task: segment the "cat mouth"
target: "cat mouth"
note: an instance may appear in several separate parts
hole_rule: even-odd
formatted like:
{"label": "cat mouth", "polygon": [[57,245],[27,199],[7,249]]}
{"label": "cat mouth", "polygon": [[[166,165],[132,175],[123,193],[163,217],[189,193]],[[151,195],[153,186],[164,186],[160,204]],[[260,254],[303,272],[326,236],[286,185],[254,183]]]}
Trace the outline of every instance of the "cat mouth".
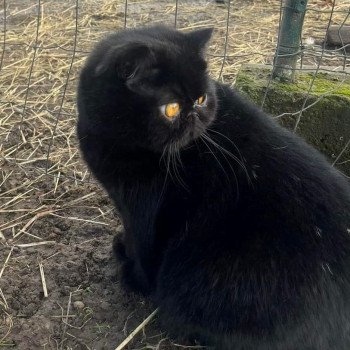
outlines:
{"label": "cat mouth", "polygon": [[187,145],[192,141],[200,137],[202,133],[206,131],[206,127],[201,119],[199,114],[195,112],[191,112],[186,116],[186,120],[184,121],[179,120],[179,124],[174,134],[172,135],[171,142],[176,142],[179,147],[183,147]]}

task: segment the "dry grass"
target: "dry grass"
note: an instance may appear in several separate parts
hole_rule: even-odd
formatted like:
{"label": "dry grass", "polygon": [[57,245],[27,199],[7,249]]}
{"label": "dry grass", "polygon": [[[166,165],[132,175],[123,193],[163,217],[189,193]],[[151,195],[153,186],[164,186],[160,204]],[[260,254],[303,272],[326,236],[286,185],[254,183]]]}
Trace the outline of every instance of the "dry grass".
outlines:
{"label": "dry grass", "polygon": [[[75,138],[75,121],[76,117],[75,98],[76,85],[79,71],[89,50],[102,37],[113,30],[124,27],[124,4],[120,1],[105,1],[97,2],[93,0],[79,1],[79,10],[75,6],[75,0],[63,2],[43,1],[39,11],[36,5],[11,6],[7,11],[6,48],[4,52],[0,91],[0,112],[2,116],[0,123],[0,134],[2,139],[1,152],[4,164],[17,163],[16,167],[29,169],[33,167],[44,169],[46,173],[55,174],[58,187],[61,175],[70,176],[78,180],[88,180],[89,173],[80,161]],[[275,48],[278,28],[280,5],[278,1],[254,2],[242,6],[232,5],[230,10],[229,33],[227,39],[227,59],[223,62],[227,21],[227,8],[210,2],[179,2],[177,22],[179,28],[186,30],[203,27],[215,26],[215,34],[208,52],[213,77],[220,77],[227,82],[234,82],[236,74],[242,63],[271,63]],[[129,1],[127,17],[127,25],[131,27],[156,22],[174,23],[175,4],[169,1]],[[319,7],[322,1],[315,1],[310,3],[310,8],[325,11],[321,12],[310,11],[307,16],[304,32],[320,41],[324,38],[330,6]],[[341,68],[342,61],[334,53],[325,58],[323,65],[330,64]],[[309,48],[305,53],[304,61],[317,64],[317,53]],[[333,23],[342,24],[345,14],[336,12],[333,17]],[[336,6],[337,11],[346,10],[348,6],[345,1]]]}
{"label": "dry grass", "polygon": [[[7,2],[6,15],[6,34],[2,33],[1,41],[6,40],[1,58],[0,97],[0,216],[0,244],[8,248],[8,253],[0,257],[0,280],[11,260],[11,255],[15,246],[32,247],[55,244],[31,233],[31,227],[37,221],[49,216],[55,216],[67,220],[77,220],[84,224],[108,225],[109,213],[94,207],[96,217],[77,217],[68,215],[69,209],[86,203],[95,193],[94,185],[84,186],[79,183],[90,180],[88,171],[80,159],[75,136],[76,108],[76,88],[79,70],[92,46],[107,33],[124,27],[124,2],[119,0],[80,0],[77,8],[78,1],[41,1],[40,8],[37,1],[20,0]],[[213,26],[215,31],[208,53],[212,75],[230,83],[234,83],[237,72],[243,63],[271,63],[276,45],[280,12],[280,2],[276,0],[234,1],[230,8],[230,19],[227,23],[228,8],[210,1],[183,1],[178,2],[177,15],[177,26],[184,30]],[[126,25],[130,27],[159,22],[174,25],[176,9],[175,1],[129,0]],[[324,38],[331,8],[325,0],[309,1],[309,11],[305,21],[304,38],[313,37],[320,43]],[[12,325],[11,316],[7,313],[6,286],[0,285],[0,307],[3,311],[3,324],[0,328],[0,347],[5,344]],[[322,65],[327,65],[333,70],[340,70],[343,64],[342,51],[325,53]],[[338,0],[331,24],[343,24],[349,5],[348,0]],[[307,46],[304,56],[304,63],[317,65],[320,57],[320,47]],[[85,191],[85,195],[67,199],[77,185]],[[39,262],[42,286],[47,295],[43,265]],[[0,10],[4,17],[5,9],[0,4]],[[0,25],[4,25],[4,19],[0,17]],[[40,194],[33,200],[33,192]],[[66,320],[69,313],[68,304]]]}

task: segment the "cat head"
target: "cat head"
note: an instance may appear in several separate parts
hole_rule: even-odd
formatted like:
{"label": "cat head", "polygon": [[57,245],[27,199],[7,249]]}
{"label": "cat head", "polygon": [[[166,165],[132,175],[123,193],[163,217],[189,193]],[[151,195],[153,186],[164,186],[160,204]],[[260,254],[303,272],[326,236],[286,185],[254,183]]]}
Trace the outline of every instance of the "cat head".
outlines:
{"label": "cat head", "polygon": [[134,149],[142,148],[160,153],[171,144],[183,147],[199,136],[213,120],[215,116],[216,102],[214,85],[207,75],[207,65],[203,57],[206,44],[210,38],[212,29],[205,29],[184,33],[162,26],[125,30],[110,36],[99,43],[89,58],[81,74],[78,96],[78,106],[80,118],[84,120],[86,128],[90,128],[90,132],[105,138],[112,138],[121,147]]}

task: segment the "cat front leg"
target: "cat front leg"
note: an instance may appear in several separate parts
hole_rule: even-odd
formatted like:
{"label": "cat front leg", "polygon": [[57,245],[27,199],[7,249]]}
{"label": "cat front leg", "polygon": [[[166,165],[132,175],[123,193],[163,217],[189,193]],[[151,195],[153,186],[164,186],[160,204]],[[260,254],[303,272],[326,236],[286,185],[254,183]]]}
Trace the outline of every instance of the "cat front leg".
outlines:
{"label": "cat front leg", "polygon": [[125,239],[125,232],[124,227],[125,226],[121,225],[117,227],[117,231],[113,239],[113,249],[116,259],[121,263],[132,260],[127,254],[126,250]]}
{"label": "cat front leg", "polygon": [[132,243],[128,239],[128,235],[130,238],[130,233],[128,234],[125,230],[123,226],[119,226],[113,240],[113,250],[116,258],[118,262],[118,268],[117,273],[124,287],[128,290],[145,295],[150,294],[151,290],[149,280],[137,254],[134,253],[134,247]]}

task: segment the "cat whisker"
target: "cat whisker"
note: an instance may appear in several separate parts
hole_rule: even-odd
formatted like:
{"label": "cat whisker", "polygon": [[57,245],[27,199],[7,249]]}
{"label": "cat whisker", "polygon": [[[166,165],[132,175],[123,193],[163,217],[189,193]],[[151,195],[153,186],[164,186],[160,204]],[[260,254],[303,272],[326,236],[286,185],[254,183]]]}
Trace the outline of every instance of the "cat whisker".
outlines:
{"label": "cat whisker", "polygon": [[229,138],[225,135],[217,131],[210,128],[206,128],[206,130],[207,130],[220,136],[221,136],[231,143],[237,151],[239,155],[240,161],[241,159],[242,164],[244,164],[244,159],[239,149],[235,143],[234,142],[234,141]]}
{"label": "cat whisker", "polygon": [[[180,183],[183,187],[184,184],[179,175],[177,171],[176,165],[174,161],[174,153],[176,148],[175,144],[171,143],[168,145],[166,145],[164,149],[161,157],[159,161],[160,163],[164,158],[165,168],[166,166],[166,171],[165,182],[167,179],[169,175],[171,179],[174,183],[176,182]],[[166,159],[165,161],[165,157],[166,155]]]}
{"label": "cat whisker", "polygon": [[182,169],[184,168],[182,161],[180,152],[180,148],[178,144],[179,143],[176,143],[175,150],[175,152],[176,158],[178,162]]}
{"label": "cat whisker", "polygon": [[[208,130],[208,131],[216,134],[223,137],[224,138],[232,144],[237,151],[238,153],[242,164],[241,165],[247,173],[248,178],[249,176],[249,181],[251,181],[251,180],[248,173],[246,168],[244,164],[244,158],[241,153],[238,147],[233,140],[228,137],[225,135],[221,133],[216,130],[210,129],[212,128],[207,127],[206,130]],[[225,117],[229,116],[229,114],[224,114],[223,117]],[[215,121],[214,122],[215,124]]]}
{"label": "cat whisker", "polygon": [[220,167],[227,178],[229,181],[229,177],[227,173],[217,157],[216,156],[215,154],[209,146],[203,137],[204,134],[203,133],[200,137],[201,140],[208,149],[210,153],[214,158],[217,162]]}
{"label": "cat whisker", "polygon": [[[169,173],[169,159],[168,146],[166,145],[163,151],[159,161],[159,165],[161,165],[161,163],[163,160],[166,168],[166,173],[165,175],[163,184],[158,201],[158,202],[157,206],[159,207],[161,203],[163,196],[164,195],[168,177]],[[165,161],[165,155],[167,155],[167,161]]]}
{"label": "cat whisker", "polygon": [[179,159],[179,162],[182,166],[183,168],[182,162],[180,157],[179,148],[176,142],[171,145],[171,153],[170,151],[172,162],[172,166],[174,171],[174,175],[178,183],[187,191],[188,191],[188,187],[187,186],[183,180],[177,167],[177,162]]}
{"label": "cat whisker", "polygon": [[[238,201],[239,197],[239,186],[237,177],[235,172],[231,164],[223,152],[220,148],[217,148],[225,159],[231,170],[235,180],[236,190],[236,194],[237,194],[236,198],[236,202]],[[223,170],[223,168],[221,164],[218,160],[218,159],[211,150],[205,142],[204,140],[205,138],[206,137],[202,138],[203,134],[202,133],[201,138],[202,140],[210,150],[210,152],[215,158],[219,163],[219,164]],[[206,139],[206,140],[210,142],[210,140]],[[227,173],[225,171],[225,173],[227,177]],[[213,145],[213,146],[217,147],[214,145]]]}
{"label": "cat whisker", "polygon": [[223,147],[213,140],[207,133],[203,133],[202,136],[215,147],[219,149],[223,152],[229,156],[234,160],[245,170],[245,166],[244,165],[239,158]]}
{"label": "cat whisker", "polygon": [[253,185],[247,169],[242,160],[241,160],[236,156],[226,149],[214,141],[207,133],[204,133],[200,136],[202,136],[215,147],[226,154],[232,159],[242,168],[245,173],[249,184],[252,185]]}
{"label": "cat whisker", "polygon": [[167,151],[167,175],[168,173],[170,177],[173,182],[175,182],[174,178],[171,172],[171,167],[169,166],[173,163],[171,162],[172,148],[172,144],[170,144]]}
{"label": "cat whisker", "polygon": [[168,150],[169,146],[167,145],[166,145],[163,150],[162,154],[159,160],[159,166],[164,159],[166,154],[167,155],[168,154]]}

